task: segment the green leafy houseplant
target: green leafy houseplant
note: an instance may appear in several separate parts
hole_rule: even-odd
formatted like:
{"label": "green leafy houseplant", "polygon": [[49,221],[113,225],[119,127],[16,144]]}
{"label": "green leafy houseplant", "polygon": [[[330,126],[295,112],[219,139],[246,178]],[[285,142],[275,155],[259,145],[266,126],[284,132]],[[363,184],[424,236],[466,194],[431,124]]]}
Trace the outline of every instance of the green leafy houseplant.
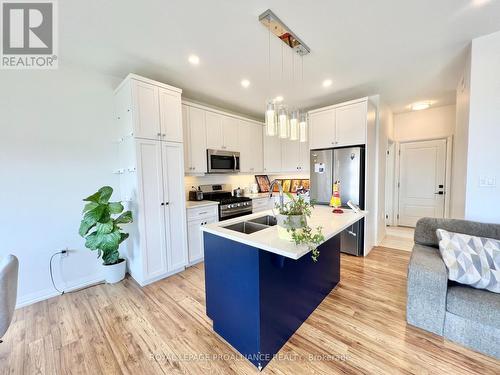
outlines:
{"label": "green leafy houseplant", "polygon": [[[318,247],[324,240],[321,227],[317,227],[315,231],[307,225],[307,218],[311,216],[312,210],[314,207],[314,203],[305,201],[303,197],[295,197],[289,193],[286,194],[290,200],[281,207],[278,203],[275,207],[279,210],[279,214],[286,216],[282,224],[290,235],[291,239],[298,245],[301,244],[305,244],[311,252],[311,256],[314,262],[316,262],[320,254]],[[280,222],[279,217],[277,222]]]}
{"label": "green leafy houseplant", "polygon": [[[91,250],[97,250],[98,254],[98,258],[101,257],[104,265],[112,265],[122,262],[118,249],[120,244],[130,235],[127,233],[123,233],[120,225],[132,222],[132,215],[131,211],[127,211],[123,212],[124,208],[120,202],[108,202],[114,190],[108,186],[104,186],[95,193],[82,200],[89,203],[85,204],[83,211],[84,216],[80,224],[79,233],[85,240],[85,246]],[[120,215],[113,218],[113,215]]]}

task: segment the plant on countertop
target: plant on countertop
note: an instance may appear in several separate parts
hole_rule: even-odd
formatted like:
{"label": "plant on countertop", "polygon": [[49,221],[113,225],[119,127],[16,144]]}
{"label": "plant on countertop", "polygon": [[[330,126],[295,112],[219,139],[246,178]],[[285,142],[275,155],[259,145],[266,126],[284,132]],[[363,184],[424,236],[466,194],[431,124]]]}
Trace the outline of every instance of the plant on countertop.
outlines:
{"label": "plant on countertop", "polygon": [[[79,229],[79,234],[86,240],[85,245],[89,250],[98,250],[98,258],[102,256],[103,265],[113,265],[122,262],[118,249],[121,243],[130,235],[122,232],[121,224],[132,223],[132,215],[131,211],[127,211],[123,212],[124,208],[120,202],[108,202],[114,190],[108,186],[104,186],[95,193],[88,197],[82,200],[86,202],[83,210],[84,216]],[[121,214],[113,219],[113,215],[117,215]]]}
{"label": "plant on countertop", "polygon": [[278,203],[275,207],[279,210],[279,214],[286,216],[286,218],[283,223],[292,240],[298,245],[301,244],[305,244],[311,252],[312,261],[316,262],[320,254],[318,247],[325,240],[321,227],[317,227],[315,231],[307,225],[307,218],[311,216],[312,209],[314,208],[314,202],[307,202],[302,196],[296,197],[289,193],[285,193],[290,200],[281,207]]}

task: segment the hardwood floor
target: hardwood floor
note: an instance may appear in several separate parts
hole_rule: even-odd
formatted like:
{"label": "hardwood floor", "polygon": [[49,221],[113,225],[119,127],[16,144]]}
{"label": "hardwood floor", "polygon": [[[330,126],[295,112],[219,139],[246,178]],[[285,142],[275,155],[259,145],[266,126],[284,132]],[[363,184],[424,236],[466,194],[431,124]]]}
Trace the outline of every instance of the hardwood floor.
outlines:
{"label": "hardwood floor", "polygon": [[[67,294],[17,310],[12,324],[0,347],[0,374],[6,374],[173,374],[254,374],[259,373],[251,364],[238,356],[226,343],[213,333],[210,321],[205,314],[204,278],[203,265],[201,264],[142,289],[130,278],[116,285],[101,285],[72,294]],[[500,362],[423,331],[407,325],[405,321],[406,269],[410,253],[386,248],[375,248],[366,259],[342,255],[341,282],[299,329],[264,370],[263,374],[331,374],[340,373],[391,374],[395,373],[436,374],[499,374]]]}

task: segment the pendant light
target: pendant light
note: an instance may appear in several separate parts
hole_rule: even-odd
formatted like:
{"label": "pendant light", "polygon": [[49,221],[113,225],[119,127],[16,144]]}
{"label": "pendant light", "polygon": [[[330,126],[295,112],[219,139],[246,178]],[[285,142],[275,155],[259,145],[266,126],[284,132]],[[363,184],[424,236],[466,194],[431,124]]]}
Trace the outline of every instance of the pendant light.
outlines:
{"label": "pendant light", "polygon": [[277,123],[276,119],[275,106],[273,102],[269,102],[267,105],[266,114],[265,112],[266,131],[266,135],[269,136],[273,136],[277,135]]}
{"label": "pendant light", "polygon": [[290,140],[295,141],[299,140],[299,114],[297,110],[293,110],[290,114]]}
{"label": "pendant light", "polygon": [[308,116],[306,112],[302,112],[300,115],[299,130],[299,139],[301,143],[307,142],[308,125],[307,120],[308,122]]}
{"label": "pendant light", "polygon": [[278,126],[279,138],[285,139],[289,137],[290,132],[288,114],[285,106],[281,105],[278,111]]}

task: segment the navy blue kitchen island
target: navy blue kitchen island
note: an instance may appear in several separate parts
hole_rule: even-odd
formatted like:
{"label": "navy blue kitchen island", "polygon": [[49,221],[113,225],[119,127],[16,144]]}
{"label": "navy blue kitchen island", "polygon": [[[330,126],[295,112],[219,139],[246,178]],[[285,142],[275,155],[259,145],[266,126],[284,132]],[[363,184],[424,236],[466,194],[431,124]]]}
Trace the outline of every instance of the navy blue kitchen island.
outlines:
{"label": "navy blue kitchen island", "polygon": [[[319,248],[321,254],[318,261],[314,262],[306,249],[304,255],[297,254],[298,259],[276,253],[270,249],[266,250],[252,245],[262,241],[264,248],[272,246],[269,238],[277,233],[275,227],[248,235],[248,241],[243,235],[227,236],[217,231],[224,232],[223,227],[204,228],[206,307],[207,315],[213,320],[213,330],[259,369],[264,368],[291,336],[334,288],[340,280],[340,238],[338,234],[346,225],[345,220],[337,226],[337,233],[328,232],[329,237]],[[276,244],[283,240],[272,240],[272,244],[279,250]],[[351,218],[354,222],[365,216],[358,214],[357,219]],[[296,245],[285,242],[287,247]]]}

